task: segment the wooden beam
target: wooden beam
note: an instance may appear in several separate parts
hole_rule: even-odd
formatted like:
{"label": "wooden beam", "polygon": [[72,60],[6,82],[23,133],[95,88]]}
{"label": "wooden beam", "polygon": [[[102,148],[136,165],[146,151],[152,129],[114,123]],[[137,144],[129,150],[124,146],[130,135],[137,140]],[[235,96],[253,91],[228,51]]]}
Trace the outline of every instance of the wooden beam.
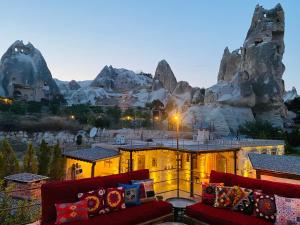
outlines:
{"label": "wooden beam", "polygon": [[234,153],[234,174],[237,175],[237,154],[235,150]]}
{"label": "wooden beam", "polygon": [[190,197],[194,197],[194,176],[193,172],[194,168],[194,157],[197,157],[197,155],[195,155],[192,153],[190,153]]}
{"label": "wooden beam", "polygon": [[129,165],[130,163],[129,167],[130,165],[129,170],[131,173],[133,170],[133,158],[132,151],[130,151],[130,162]]}
{"label": "wooden beam", "polygon": [[287,179],[296,180],[300,180],[300,175],[295,174],[283,173],[270,171],[260,170],[256,169],[256,175],[257,179],[261,179],[262,174],[263,175],[275,177]]}
{"label": "wooden beam", "polygon": [[94,162],[92,163],[91,172],[91,178],[93,178],[95,173],[95,168],[96,162]]}

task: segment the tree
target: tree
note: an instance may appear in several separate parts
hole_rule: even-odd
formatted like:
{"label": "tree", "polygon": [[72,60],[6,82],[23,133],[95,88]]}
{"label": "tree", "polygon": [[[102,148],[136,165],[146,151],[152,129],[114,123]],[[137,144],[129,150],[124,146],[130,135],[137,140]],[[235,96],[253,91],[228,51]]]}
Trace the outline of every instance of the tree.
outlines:
{"label": "tree", "polygon": [[24,115],[26,112],[26,105],[24,103],[18,102],[14,102],[11,106],[10,111],[11,109],[11,113],[12,112],[19,115]]}
{"label": "tree", "polygon": [[57,142],[57,143],[54,147],[52,159],[50,165],[50,171],[49,175],[52,179],[59,180],[63,179],[65,174],[65,159],[62,155],[61,150],[59,144],[59,142]]}
{"label": "tree", "polygon": [[32,143],[29,143],[28,146],[27,150],[24,156],[23,163],[23,171],[26,172],[30,173],[34,173],[34,174],[38,172],[38,165],[37,158],[35,150],[32,145]]}
{"label": "tree", "polygon": [[246,135],[252,138],[261,139],[275,139],[282,138],[283,136],[282,130],[280,128],[274,127],[273,127],[271,123],[267,121],[255,121],[251,122],[249,121],[239,127],[239,133]]}
{"label": "tree", "polygon": [[110,125],[110,120],[105,116],[99,116],[94,122],[94,126],[100,128],[108,128]]}
{"label": "tree", "polygon": [[160,100],[156,99],[152,101],[151,106],[150,104],[151,109],[158,110],[159,110],[165,107],[164,106],[164,105]]}
{"label": "tree", "polygon": [[109,108],[106,112],[106,114],[110,116],[112,118],[113,122],[117,124],[118,123],[119,123],[121,116],[122,112],[120,108],[117,106],[113,106],[115,107]]}
{"label": "tree", "polygon": [[30,101],[26,104],[28,105],[27,110],[28,113],[39,113],[41,112],[42,104],[40,102]]}
{"label": "tree", "polygon": [[38,172],[40,175],[44,175],[46,176],[48,175],[49,165],[51,158],[51,150],[48,146],[44,139],[43,139],[40,146],[38,157],[39,166],[38,167]]}
{"label": "tree", "polygon": [[0,173],[1,177],[3,177],[9,175],[14,174],[19,172],[19,164],[15,153],[7,139],[4,139],[1,144],[0,151],[0,152],[2,156],[0,156],[1,158],[1,169]]}

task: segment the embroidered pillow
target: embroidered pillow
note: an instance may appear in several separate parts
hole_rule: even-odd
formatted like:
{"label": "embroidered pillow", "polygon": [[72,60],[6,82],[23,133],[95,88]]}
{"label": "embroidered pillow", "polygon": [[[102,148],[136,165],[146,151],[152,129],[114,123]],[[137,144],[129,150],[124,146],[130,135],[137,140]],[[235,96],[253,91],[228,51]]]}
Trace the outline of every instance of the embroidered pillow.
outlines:
{"label": "embroidered pillow", "polygon": [[127,208],[126,207],[125,204],[124,188],[122,187],[119,187],[115,188],[108,188],[106,191],[105,203],[106,205],[109,209],[109,211],[116,211]]}
{"label": "embroidered pillow", "polygon": [[216,187],[219,186],[224,186],[224,183],[202,183],[202,203],[213,206],[215,201],[216,195]]}
{"label": "embroidered pillow", "polygon": [[57,217],[56,220],[55,224],[57,225],[70,222],[77,221],[86,220],[88,219],[88,215],[87,200],[83,200],[73,203],[65,203],[55,204]]}
{"label": "embroidered pillow", "polygon": [[153,179],[147,179],[145,180],[132,180],[132,184],[139,184],[140,186],[140,198],[141,202],[145,202],[147,201],[154,200],[155,198],[154,184]]}
{"label": "embroidered pillow", "polygon": [[231,187],[218,187],[217,185],[216,190],[216,197],[214,207],[223,208],[231,208],[235,206],[245,195],[245,193],[243,189],[237,186]]}
{"label": "embroidered pillow", "polygon": [[243,188],[244,192],[245,190],[246,195],[232,208],[234,211],[238,211],[244,214],[248,215],[252,215],[254,211],[254,193],[262,193],[262,191],[260,190],[254,190],[254,191],[250,189]]}
{"label": "embroidered pillow", "polygon": [[273,222],[275,221],[276,213],[276,208],[275,197],[272,195],[268,195],[261,193],[255,193],[254,196],[255,205],[254,214],[255,215],[260,218],[263,218],[269,221]]}
{"label": "embroidered pillow", "polygon": [[119,186],[124,188],[125,192],[125,205],[127,206],[140,205],[140,198],[139,194],[140,190],[140,185],[138,184],[119,184]]}
{"label": "embroidered pillow", "polygon": [[292,198],[288,198],[282,197],[275,195],[276,208],[277,210],[276,220],[275,224],[278,225],[299,225],[300,223],[300,199]]}
{"label": "embroidered pillow", "polygon": [[99,214],[103,214],[107,212],[108,212],[108,208],[105,205],[104,200],[105,190],[104,188],[100,188],[100,189],[92,191],[85,193],[78,193],[78,199],[81,200],[85,199],[87,200],[87,204],[89,215],[90,216],[94,216]]}

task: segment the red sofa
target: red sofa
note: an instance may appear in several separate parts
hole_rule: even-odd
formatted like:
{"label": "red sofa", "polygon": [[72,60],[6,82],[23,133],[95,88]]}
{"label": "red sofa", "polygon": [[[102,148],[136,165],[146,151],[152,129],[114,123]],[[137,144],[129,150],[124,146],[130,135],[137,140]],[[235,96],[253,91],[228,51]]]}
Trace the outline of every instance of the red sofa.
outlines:
{"label": "red sofa", "polygon": [[[273,224],[263,219],[258,218],[254,216],[245,215],[241,213],[232,211],[227,209],[214,208],[214,207],[203,204],[200,202],[186,208],[186,212],[187,216],[193,220],[195,224],[201,223],[199,221],[207,223],[211,225],[270,225]],[[263,180],[248,178],[231,174],[212,171],[210,177],[210,183],[217,183],[222,182],[226,186],[232,186],[236,185],[247,188],[252,189],[258,189],[263,191],[263,193],[270,194],[275,194],[286,197],[295,198],[300,198],[300,185],[296,185],[285,183],[281,183]]]}
{"label": "red sofa", "polygon": [[[132,180],[149,179],[149,170],[140,170],[132,172],[101,177],[90,178],[72,181],[54,182],[49,182],[41,186],[42,204],[42,218],[41,225],[55,225],[56,215],[55,203],[61,203],[74,202],[78,201],[77,197],[77,193],[90,191],[102,187],[108,188],[109,187],[115,187],[120,183],[128,183]],[[170,217],[172,218],[172,205],[166,202],[154,200],[137,206],[130,207],[120,211],[97,216],[84,221],[82,221],[67,223],[69,225],[123,225],[146,224],[151,224],[152,221],[157,221],[166,219]]]}

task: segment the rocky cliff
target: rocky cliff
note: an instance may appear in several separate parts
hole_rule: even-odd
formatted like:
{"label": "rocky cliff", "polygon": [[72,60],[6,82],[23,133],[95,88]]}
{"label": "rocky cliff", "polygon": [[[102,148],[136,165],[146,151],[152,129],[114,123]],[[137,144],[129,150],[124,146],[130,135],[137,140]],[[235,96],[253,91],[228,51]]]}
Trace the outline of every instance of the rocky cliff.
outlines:
{"label": "rocky cliff", "polygon": [[37,88],[39,84],[47,85],[51,94],[59,93],[59,89],[56,83],[53,79],[51,73],[48,68],[45,60],[42,55],[40,51],[34,47],[31,43],[25,44],[21,41],[17,41],[11,45],[2,57],[0,63],[0,95],[4,96],[8,96],[13,95],[13,85],[15,84],[27,86],[33,88]]}
{"label": "rocky cliff", "polygon": [[[153,89],[156,90],[157,84],[155,83],[159,83],[160,84],[159,86],[164,88],[170,92],[171,94],[175,88],[177,84],[177,81],[175,76],[171,68],[167,62],[166,60],[161,60],[158,64],[155,72],[154,81]],[[157,82],[158,81],[160,82]]]}
{"label": "rocky cliff", "polygon": [[268,120],[277,126],[282,126],[287,112],[283,102],[284,86],[284,82],[282,78],[285,68],[282,62],[284,51],[284,32],[285,28],[284,11],[279,3],[273,9],[267,10],[261,6],[257,5],[254,12],[250,28],[249,29],[246,38],[242,47],[231,52],[226,47],[221,62],[218,77],[218,83],[210,88],[206,90],[205,102],[208,104],[219,104],[240,107],[250,107],[256,119],[261,119]]}
{"label": "rocky cliff", "polygon": [[118,92],[130,91],[131,90],[150,87],[152,82],[151,78],[143,74],[137,74],[130,70],[113,68],[112,66],[105,66],[90,85],[92,87],[98,87],[103,88],[106,90],[114,90]]}

